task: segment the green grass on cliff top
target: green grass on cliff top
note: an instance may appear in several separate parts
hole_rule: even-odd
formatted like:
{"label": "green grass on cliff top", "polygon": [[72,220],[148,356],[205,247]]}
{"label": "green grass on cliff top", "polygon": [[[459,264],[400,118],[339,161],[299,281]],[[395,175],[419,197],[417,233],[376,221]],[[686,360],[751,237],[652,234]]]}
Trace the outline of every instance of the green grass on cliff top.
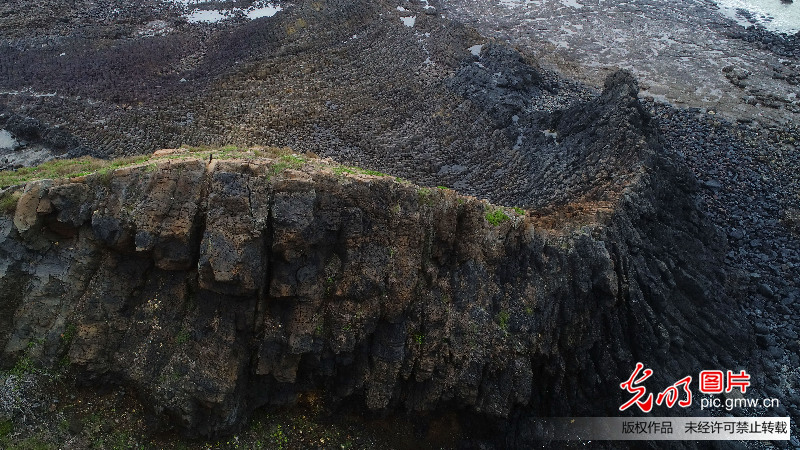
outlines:
{"label": "green grass on cliff top", "polygon": [[75,159],[66,159],[52,160],[35,167],[24,167],[16,170],[0,171],[0,188],[21,184],[33,180],[76,177],[102,171],[111,171],[118,168],[144,162],[150,159],[150,156],[138,156],[111,160],[105,160],[89,157],[83,157]]}
{"label": "green grass on cliff top", "polygon": [[[34,167],[25,167],[14,170],[0,171],[0,188],[17,185],[36,180],[79,177],[95,173],[100,174],[105,174],[119,168],[160,160],[194,158],[206,158],[212,155],[216,160],[247,158],[269,158],[277,160],[272,169],[274,175],[279,173],[286,169],[295,169],[300,167],[310,158],[318,158],[312,154],[301,156],[294,154],[289,147],[266,147],[251,149],[241,149],[235,146],[217,147],[182,147],[185,151],[156,156],[150,155],[137,156],[108,160],[86,157],[71,159],[58,159],[49,161]],[[354,167],[341,166],[333,168],[336,174],[346,173],[385,176],[383,173]]]}
{"label": "green grass on cliff top", "polygon": [[86,156],[74,159],[55,159],[34,167],[25,167],[14,170],[0,171],[0,188],[17,185],[36,180],[78,177],[95,173],[104,174],[119,168],[140,164],[153,160],[176,159],[201,156],[213,155],[215,159],[231,159],[246,156],[254,156],[259,157],[266,156],[275,157],[287,155],[291,150],[283,148],[272,148],[249,151],[239,149],[233,146],[219,148],[205,147],[185,147],[188,152],[169,154],[161,156],[145,155],[106,160]]}

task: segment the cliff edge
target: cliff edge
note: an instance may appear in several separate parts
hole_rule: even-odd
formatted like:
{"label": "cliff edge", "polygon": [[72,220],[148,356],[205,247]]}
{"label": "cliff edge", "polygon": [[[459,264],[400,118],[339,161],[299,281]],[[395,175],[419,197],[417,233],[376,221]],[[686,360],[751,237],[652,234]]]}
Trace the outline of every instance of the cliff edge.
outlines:
{"label": "cliff edge", "polygon": [[[433,411],[444,408],[476,414],[505,431],[536,417],[612,414],[628,397],[619,387],[641,359],[654,369],[653,385],[661,388],[707,364],[737,368],[751,344],[746,330],[728,326],[732,309],[719,263],[724,241],[696,208],[696,182],[660,146],[637,102],[633,79],[624,74],[612,77],[598,103],[547,118],[562,139],[576,140],[573,153],[552,154],[576,177],[536,181],[551,191],[550,200],[529,211],[498,206],[445,189],[420,187],[393,177],[290,155],[270,159],[247,152],[222,160],[212,154],[168,153],[145,163],[108,172],[69,179],[34,181],[2,191],[19,197],[13,214],[0,214],[0,360],[7,368],[24,355],[49,368],[66,359],[79,384],[130,386],[159,416],[198,436],[234,431],[259,406],[293,404],[302,393],[317,392],[329,403],[367,412]],[[498,434],[505,446],[529,445],[534,428],[522,426],[515,432]],[[626,126],[609,141],[591,123],[614,123],[616,117]],[[605,114],[600,106],[623,102],[626,114]],[[600,167],[613,168],[608,178],[595,176]],[[556,163],[541,165],[545,177]],[[579,195],[570,183],[583,186]]]}

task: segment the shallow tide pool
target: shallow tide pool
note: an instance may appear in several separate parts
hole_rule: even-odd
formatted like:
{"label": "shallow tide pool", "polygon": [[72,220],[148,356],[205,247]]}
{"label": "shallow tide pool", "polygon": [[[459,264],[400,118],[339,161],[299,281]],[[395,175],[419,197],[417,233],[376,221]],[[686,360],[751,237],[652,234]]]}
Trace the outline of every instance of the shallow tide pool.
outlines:
{"label": "shallow tide pool", "polygon": [[782,3],[780,0],[715,0],[721,11],[725,15],[735,20],[744,26],[748,25],[747,21],[737,13],[737,10],[745,10],[752,14],[754,19],[768,30],[790,34],[797,33],[800,29],[800,1],[789,4]]}
{"label": "shallow tide pool", "polygon": [[264,17],[271,17],[281,11],[283,7],[270,3],[260,5],[264,6],[245,8],[235,8],[214,10],[194,9],[202,2],[189,0],[170,0],[174,3],[183,5],[189,9],[189,13],[185,16],[190,23],[217,23],[229,17],[233,17],[237,12],[241,12],[249,19],[256,19]]}
{"label": "shallow tide pool", "polygon": [[0,150],[12,149],[16,147],[18,144],[9,131],[5,130],[0,130]]}

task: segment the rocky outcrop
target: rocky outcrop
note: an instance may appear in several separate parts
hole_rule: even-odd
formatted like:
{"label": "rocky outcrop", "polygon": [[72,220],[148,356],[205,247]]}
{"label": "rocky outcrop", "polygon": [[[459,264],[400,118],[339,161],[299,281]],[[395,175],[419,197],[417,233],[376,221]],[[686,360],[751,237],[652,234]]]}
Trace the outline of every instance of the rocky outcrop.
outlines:
{"label": "rocky outcrop", "polygon": [[[10,367],[19,361],[64,368],[86,386],[122,386],[138,395],[164,423],[180,425],[191,436],[232,432],[262,405],[291,405],[306,392],[321,396],[333,408],[348,408],[363,415],[446,411],[486,427],[497,447],[529,447],[540,416],[616,415],[628,395],[618,387],[640,360],[656,372],[646,385],[652,393],[702,369],[750,369],[751,334],[729,294],[739,287],[724,271],[725,242],[696,205],[697,186],[677,153],[685,151],[684,137],[711,146],[688,126],[674,127],[670,152],[638,97],[637,81],[626,71],[611,75],[600,94],[541,69],[524,53],[482,36],[420,4],[328,0],[291,2],[276,16],[251,21],[239,16],[215,25],[188,24],[173,7],[127,2],[102,4],[82,15],[83,6],[47,1],[63,13],[0,4],[10,18],[2,29],[9,41],[0,46],[0,126],[43,153],[37,157],[130,155],[183,144],[285,145],[398,175],[429,186],[444,185],[498,204],[525,206],[529,211],[498,207],[469,196],[311,161],[297,168],[297,159],[214,159],[168,154],[158,162],[70,180],[44,180],[0,192],[0,366]],[[139,31],[153,19],[163,20],[163,35],[145,36]],[[34,164],[31,158],[2,162],[0,168]],[[409,27],[400,18],[414,15],[417,20]]]}
{"label": "rocky outcrop", "polygon": [[[748,346],[747,340],[731,341],[734,330],[724,328],[724,275],[715,270],[721,242],[692,204],[694,182],[655,148],[639,145],[641,173],[614,198],[592,204],[586,199],[534,214],[500,208],[450,190],[423,188],[385,176],[355,175],[312,162],[292,171],[283,160],[202,160],[189,156],[77,179],[36,182],[13,188],[20,196],[13,216],[0,215],[0,291],[2,364],[8,366],[23,354],[49,366],[66,357],[82,383],[131,386],[159,414],[193,434],[210,435],[234,430],[259,406],[292,404],[302,392],[322,392],[330,404],[349,403],[364,411],[431,411],[445,406],[489,418],[500,428],[526,423],[529,417],[609,413],[616,410],[624,393],[617,389],[639,359],[647,359],[656,371],[654,382],[669,385],[669,378],[719,358],[727,363],[736,346]],[[520,432],[499,435],[509,445],[524,445],[533,428],[522,427]],[[71,340],[61,338],[69,327],[76,332]],[[32,339],[44,345],[29,348]]]}
{"label": "rocky outcrop", "polygon": [[9,133],[11,146],[4,146],[0,143],[0,170],[7,170],[35,166],[61,155],[67,154],[75,156],[87,155],[92,153],[91,149],[84,146],[81,140],[59,127],[50,127],[31,117],[6,112],[0,105],[0,132]]}

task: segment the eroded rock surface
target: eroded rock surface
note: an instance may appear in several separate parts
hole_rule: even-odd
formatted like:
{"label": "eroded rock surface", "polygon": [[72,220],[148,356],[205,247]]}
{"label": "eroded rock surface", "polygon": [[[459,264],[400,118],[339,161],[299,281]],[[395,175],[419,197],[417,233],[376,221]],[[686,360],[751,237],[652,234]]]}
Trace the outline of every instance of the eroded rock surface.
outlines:
{"label": "eroded rock surface", "polygon": [[[783,124],[797,122],[799,113],[797,96],[799,36],[770,33],[761,26],[755,27],[757,17],[747,20],[731,8],[720,8],[712,2],[701,0],[670,2],[659,0],[642,0],[610,3],[599,0],[474,1],[442,0],[439,7],[448,15],[474,27],[483,34],[521,47],[543,65],[600,87],[608,72],[620,69],[631,70],[641,81],[645,95],[684,107],[697,107],[715,111],[734,119],[755,120]],[[748,74],[747,79],[729,77],[731,70]]]}
{"label": "eroded rock surface", "polygon": [[[39,181],[1,191],[0,196],[19,195],[14,214],[0,214],[0,364],[9,368],[23,355],[48,368],[67,361],[78,380],[87,386],[122,386],[135,393],[162,419],[195,436],[234,431],[260,405],[292,405],[302,393],[318,393],[326,403],[365,415],[449,411],[485,422],[497,447],[530,447],[536,416],[615,415],[628,396],[618,387],[640,360],[656,371],[646,387],[653,393],[700,369],[769,370],[750,358],[754,336],[733,298],[741,286],[724,259],[727,243],[697,204],[698,190],[725,193],[722,169],[685,150],[706,145],[718,131],[684,133],[695,125],[678,123],[690,114],[660,107],[661,124],[652,119],[631,73],[614,72],[600,93],[541,69],[526,53],[494,41],[417,3],[350,1],[299,1],[270,18],[246,21],[235,18],[216,25],[187,24],[175,8],[156,2],[85,5],[45,2],[66,18],[55,23],[51,13],[20,14],[21,0],[0,6],[9,19],[0,26],[7,39],[0,47],[0,102],[8,113],[0,117],[18,138],[32,129],[40,139],[58,130],[47,155],[124,155],[189,144],[285,145],[398,175],[429,186],[443,185],[499,204],[528,207],[526,214],[500,208],[456,192],[308,164],[288,171],[282,161],[179,158],[77,179]],[[743,85],[753,81],[737,67],[716,75]],[[697,175],[718,177],[697,185],[679,154],[686,152]],[[158,18],[165,23],[157,35],[141,35],[141,27]],[[725,157],[719,140],[706,159]],[[789,208],[774,224],[796,222]],[[765,284],[758,295],[786,294]],[[13,24],[34,26],[34,37]],[[790,65],[781,78],[791,85]],[[413,27],[400,20],[415,16]]]}
{"label": "eroded rock surface", "polygon": [[[8,313],[0,331],[4,365],[13,363],[35,338],[44,342],[35,355],[46,366],[66,355],[83,383],[131,386],[158,413],[194,434],[209,435],[232,431],[259,406],[291,404],[303,392],[322,392],[329,403],[356,405],[362,411],[431,411],[444,406],[488,418],[501,430],[534,416],[587,415],[616,411],[624,393],[617,388],[640,358],[653,362],[656,386],[670,385],[670,376],[713,362],[736,368],[751,344],[745,330],[723,326],[729,313],[725,274],[718,270],[724,241],[698,212],[694,201],[697,182],[663,153],[636,102],[635,84],[627,73],[610,78],[602,101],[590,106],[598,113],[580,118],[577,110],[552,118],[561,135],[574,138],[600,128],[581,125],[598,119],[627,125],[611,145],[587,144],[588,151],[569,155],[573,165],[589,170],[599,161],[614,161],[620,178],[577,195],[564,182],[565,194],[549,196],[547,204],[524,215],[506,208],[506,218],[493,226],[486,214],[499,208],[451,190],[423,188],[385,176],[353,175],[312,164],[293,171],[272,160],[170,160],[77,179],[35,182],[15,188],[21,195],[14,216],[0,216],[1,304]],[[522,427],[519,433],[497,434],[508,445],[526,445],[534,427]],[[59,338],[69,325],[77,332],[68,344]]]}

